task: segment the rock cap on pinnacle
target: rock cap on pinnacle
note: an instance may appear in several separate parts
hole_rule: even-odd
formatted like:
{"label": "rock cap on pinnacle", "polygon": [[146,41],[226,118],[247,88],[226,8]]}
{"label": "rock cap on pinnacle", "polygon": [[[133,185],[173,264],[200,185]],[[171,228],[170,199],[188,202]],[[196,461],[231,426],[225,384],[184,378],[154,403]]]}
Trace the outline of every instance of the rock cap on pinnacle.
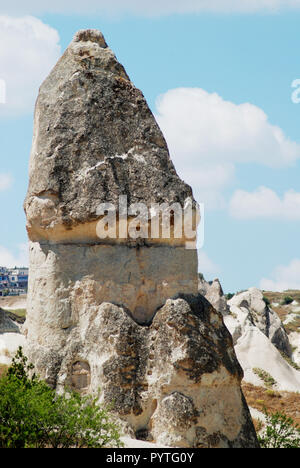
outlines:
{"label": "rock cap on pinnacle", "polygon": [[76,42],[92,42],[97,43],[100,47],[105,48],[109,47],[108,46],[103,35],[99,30],[93,29],[82,29],[77,32],[74,37],[73,41]]}
{"label": "rock cap on pinnacle", "polygon": [[75,240],[98,239],[93,225],[99,220],[98,208],[101,203],[111,203],[118,208],[120,196],[127,196],[128,204],[141,203],[150,208],[153,203],[179,203],[183,208],[187,198],[192,198],[192,190],[178,175],[171,160],[165,139],[141,91],[134,86],[123,67],[107,44],[102,33],[93,29],[79,30],[63,55],[41,86],[35,109],[34,135],[30,163],[30,179],[25,205],[29,238],[35,241],[68,242]]}

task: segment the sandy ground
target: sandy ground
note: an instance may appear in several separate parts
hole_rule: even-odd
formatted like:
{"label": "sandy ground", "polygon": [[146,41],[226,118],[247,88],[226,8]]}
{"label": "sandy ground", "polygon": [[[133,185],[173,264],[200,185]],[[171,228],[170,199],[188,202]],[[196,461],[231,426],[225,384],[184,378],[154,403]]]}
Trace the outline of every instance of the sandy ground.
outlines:
{"label": "sandy ground", "polygon": [[25,340],[25,336],[21,334],[17,333],[4,333],[0,335],[0,364],[10,365],[12,357],[14,357],[19,346],[24,346]]}
{"label": "sandy ground", "polygon": [[26,309],[27,305],[27,295],[23,295],[19,296],[10,296],[0,297],[0,308],[11,310]]}

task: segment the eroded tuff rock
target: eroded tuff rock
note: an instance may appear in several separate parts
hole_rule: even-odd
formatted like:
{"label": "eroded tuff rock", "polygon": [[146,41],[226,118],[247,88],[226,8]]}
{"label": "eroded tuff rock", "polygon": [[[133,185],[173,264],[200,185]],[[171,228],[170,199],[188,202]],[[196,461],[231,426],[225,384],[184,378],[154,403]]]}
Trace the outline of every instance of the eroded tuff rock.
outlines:
{"label": "eroded tuff rock", "polygon": [[230,311],[229,312],[229,307],[220,282],[219,279],[215,279],[209,282],[205,280],[202,274],[199,274],[198,281],[198,292],[204,296],[213,306],[214,308],[224,316],[228,315]]}
{"label": "eroded tuff rock", "polygon": [[271,342],[278,350],[284,352],[287,356],[291,356],[292,351],[288,336],[278,315],[272,308],[265,303],[263,293],[258,289],[253,287],[248,290],[235,294],[228,302],[218,279],[209,282],[205,280],[202,274],[199,274],[198,286],[198,290],[213,306],[216,310],[222,314],[236,344],[238,340],[245,332],[248,325],[257,327]]}
{"label": "eroded tuff rock", "polygon": [[[44,309],[47,302],[47,315],[61,317],[61,326],[65,329],[72,325],[76,311],[76,299],[90,291],[90,303],[107,301],[126,306],[140,323],[147,322],[167,299],[177,293],[197,293],[197,254],[195,250],[187,251],[184,229],[181,236],[173,236],[171,227],[169,237],[160,232],[157,238],[152,235],[150,218],[140,222],[148,231],[136,239],[129,236],[129,220],[125,235],[120,234],[119,196],[126,197],[126,210],[134,203],[143,203],[150,214],[156,205],[178,203],[184,210],[190,203],[193,214],[196,206],[190,187],[179,178],[171,161],[165,140],[141,92],[134,86],[99,32],[91,30],[79,32],[41,87],[35,109],[34,135],[30,161],[29,187],[24,206],[27,219],[27,228],[30,241],[30,277],[28,307],[28,320],[30,331],[39,337],[39,324],[34,311]],[[118,227],[115,238],[99,239],[97,227],[101,217],[98,210],[101,203],[111,203],[115,208]]]}
{"label": "eroded tuff rock", "polygon": [[21,324],[22,320],[11,312],[4,310],[0,307],[0,364],[10,365],[12,359],[15,355],[19,346],[23,346],[25,339],[20,330],[22,328]]}
{"label": "eroded tuff rock", "polygon": [[257,442],[251,418],[240,387],[243,374],[234,352],[231,337],[223,323],[222,318],[203,297],[199,296],[184,296],[170,300],[157,312],[151,326],[139,326],[123,308],[108,303],[104,303],[79,316],[77,326],[60,342],[49,342],[47,347],[37,345],[32,354],[37,367],[52,384],[61,389],[66,385],[83,392],[97,391],[101,387],[103,401],[114,404],[114,410],[126,424],[127,430],[139,438],[155,441],[160,444],[181,447],[257,447]]}
{"label": "eroded tuff rock", "polygon": [[244,381],[257,386],[265,385],[264,379],[259,377],[257,373],[257,369],[264,371],[272,377],[274,383],[272,389],[282,391],[298,392],[300,388],[300,373],[292,367],[283,356],[283,353],[287,355],[291,352],[291,346],[289,342],[289,338],[277,314],[269,307],[265,303],[262,292],[255,288],[250,288],[249,290],[238,294],[228,301],[230,308],[230,314],[224,317],[224,323],[232,335],[236,354],[244,372]]}
{"label": "eroded tuff rock", "polygon": [[117,204],[119,195],[127,195],[129,204],[143,202],[150,207],[150,203],[178,202],[183,205],[187,197],[192,197],[191,188],[180,180],[170,159],[166,142],[141,92],[132,84],[123,67],[109,48],[100,31],[79,31],[64,54],[40,88],[35,110],[34,137],[30,163],[30,180],[25,205],[29,238],[37,241],[48,240],[60,242],[98,241],[93,222],[98,219],[97,208],[102,201]]}
{"label": "eroded tuff rock", "polygon": [[235,356],[231,339],[220,315],[198,294],[197,251],[186,249],[186,232],[180,237],[159,235],[158,239],[150,236],[134,240],[119,235],[113,239],[99,239],[96,228],[100,218],[98,207],[101,202],[117,204],[119,195],[127,197],[128,204],[142,202],[150,209],[153,203],[178,203],[184,208],[190,204],[194,213],[196,205],[190,188],[178,176],[170,159],[166,143],[141,92],[136,89],[99,31],[79,31],[58,63],[41,87],[35,110],[35,128],[30,164],[30,181],[25,206],[30,247],[30,271],[26,322],[24,328],[27,339],[25,351],[42,377],[59,390],[67,385],[80,392],[102,391],[102,400],[114,403],[114,410],[128,428],[137,437],[152,439],[164,445],[191,447],[257,447],[254,428],[240,388],[242,372]]}
{"label": "eroded tuff rock", "polygon": [[249,324],[257,327],[271,342],[278,350],[283,352],[287,355],[290,356],[292,352],[288,336],[280,319],[276,312],[265,303],[262,292],[256,288],[250,288],[249,290],[237,294],[227,302],[230,308],[231,317],[233,317],[235,322],[235,327],[229,327],[235,343],[245,331],[246,325]]}
{"label": "eroded tuff rock", "polygon": [[19,326],[12,319],[9,315],[9,313],[1,308],[0,309],[0,334],[5,333],[19,333]]}

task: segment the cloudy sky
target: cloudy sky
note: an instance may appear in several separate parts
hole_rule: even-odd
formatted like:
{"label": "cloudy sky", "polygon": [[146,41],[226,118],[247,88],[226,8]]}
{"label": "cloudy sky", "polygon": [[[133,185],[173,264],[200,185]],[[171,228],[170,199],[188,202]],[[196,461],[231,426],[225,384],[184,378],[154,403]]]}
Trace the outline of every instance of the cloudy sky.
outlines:
{"label": "cloudy sky", "polygon": [[299,34],[300,0],[154,0],[150,2],[142,0],[91,0],[81,1],[53,0],[49,2],[12,0],[0,8],[0,134],[1,141],[0,190],[1,213],[0,264],[9,265],[26,263],[27,240],[22,205],[27,186],[28,162],[32,137],[33,110],[38,88],[78,29],[95,28],[102,30],[109,44],[135,84],[142,90],[166,137],[172,158],[180,176],[192,185],[196,199],[205,204],[205,243],[199,254],[199,271],[203,271],[207,279],[220,278],[226,292],[233,292],[253,286],[270,289],[300,288],[300,252],[299,239],[300,217],[300,38]]}

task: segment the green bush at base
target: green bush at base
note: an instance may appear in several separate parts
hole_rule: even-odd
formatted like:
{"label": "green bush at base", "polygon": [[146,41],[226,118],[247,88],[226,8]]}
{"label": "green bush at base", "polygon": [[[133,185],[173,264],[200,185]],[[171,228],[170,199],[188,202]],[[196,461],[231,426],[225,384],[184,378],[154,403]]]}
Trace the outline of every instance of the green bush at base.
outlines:
{"label": "green bush at base", "polygon": [[0,378],[0,448],[89,448],[118,447],[122,446],[118,426],[112,421],[112,416],[106,408],[98,404],[98,398],[90,396],[83,396],[73,392],[57,395],[54,390],[36,376],[33,372],[33,366],[27,363],[20,347],[6,374]]}

